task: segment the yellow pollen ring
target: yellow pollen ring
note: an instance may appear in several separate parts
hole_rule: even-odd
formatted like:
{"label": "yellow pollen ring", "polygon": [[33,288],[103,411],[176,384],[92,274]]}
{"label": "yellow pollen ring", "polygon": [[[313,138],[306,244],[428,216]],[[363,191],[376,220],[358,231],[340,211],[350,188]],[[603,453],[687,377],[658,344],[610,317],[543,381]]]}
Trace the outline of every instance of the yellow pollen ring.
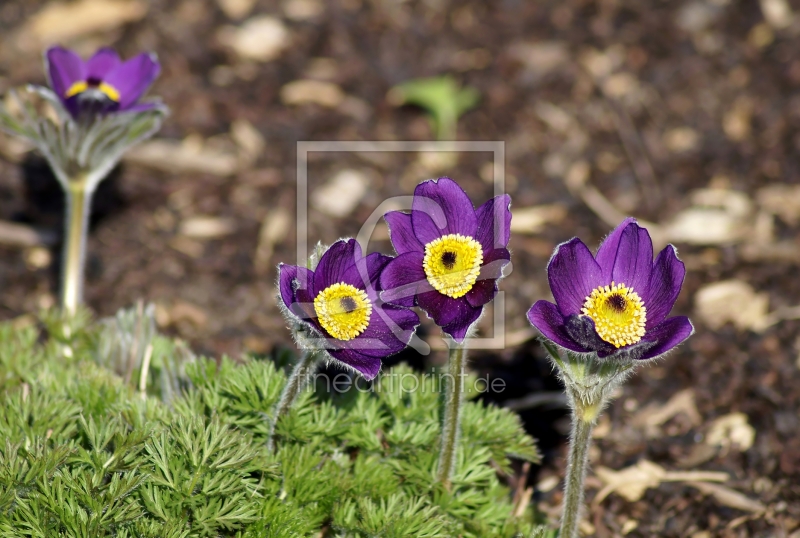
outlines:
{"label": "yellow pollen ring", "polygon": [[336,283],[326,288],[318,294],[314,300],[314,308],[319,321],[322,326],[330,335],[339,340],[348,341],[363,333],[368,327],[372,310],[372,304],[365,291],[345,283]]}
{"label": "yellow pollen ring", "polygon": [[646,318],[646,308],[638,294],[632,289],[621,283],[617,284],[612,282],[610,286],[601,286],[592,291],[590,295],[586,298],[581,312],[594,321],[597,334],[605,341],[610,343],[617,348],[638,343],[645,334]]}
{"label": "yellow pollen ring", "polygon": [[438,238],[425,245],[425,255],[423,261],[423,268],[427,278],[432,287],[443,294],[453,298],[458,298],[463,296],[471,290],[477,280],[483,260],[483,250],[481,244],[473,238],[457,234],[449,234]]}
{"label": "yellow pollen ring", "polygon": [[[114,102],[120,102],[120,95],[118,90],[112,86],[102,81],[97,87],[97,89]],[[86,81],[79,81],[72,84],[65,94],[64,98],[69,98],[88,90],[90,87]]]}

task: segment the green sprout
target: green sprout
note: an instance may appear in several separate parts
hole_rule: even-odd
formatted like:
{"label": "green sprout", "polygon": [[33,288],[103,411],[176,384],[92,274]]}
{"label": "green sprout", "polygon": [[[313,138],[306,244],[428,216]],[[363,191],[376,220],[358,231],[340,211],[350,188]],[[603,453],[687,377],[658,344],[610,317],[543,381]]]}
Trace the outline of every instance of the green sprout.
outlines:
{"label": "green sprout", "polygon": [[472,87],[460,87],[450,74],[436,77],[415,79],[404,82],[392,88],[389,93],[388,98],[391,103],[397,106],[408,104],[418,106],[429,112],[432,128],[436,134],[437,140],[456,140],[457,123],[460,116],[477,106],[481,95],[478,90]]}

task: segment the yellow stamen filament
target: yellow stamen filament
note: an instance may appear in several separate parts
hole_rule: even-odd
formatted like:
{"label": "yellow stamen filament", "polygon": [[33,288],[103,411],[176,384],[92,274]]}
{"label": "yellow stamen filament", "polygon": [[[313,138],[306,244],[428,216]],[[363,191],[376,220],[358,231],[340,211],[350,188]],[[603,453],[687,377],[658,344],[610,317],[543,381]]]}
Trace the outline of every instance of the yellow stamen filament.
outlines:
{"label": "yellow stamen filament", "polygon": [[483,253],[482,246],[475,239],[459,234],[449,234],[436,239],[426,244],[423,266],[427,279],[433,288],[443,294],[453,298],[458,298],[463,296],[471,290],[477,280],[483,260]]}
{"label": "yellow stamen filament", "polygon": [[594,321],[597,334],[605,341],[610,343],[618,348],[639,342],[645,334],[646,319],[646,308],[638,294],[632,289],[621,283],[617,284],[612,282],[610,286],[601,286],[592,291],[590,295],[586,298],[581,312]]}
{"label": "yellow stamen filament", "polygon": [[[118,90],[112,86],[103,82],[97,86],[97,89],[105,95],[111,100],[115,102],[120,102],[120,95]],[[79,81],[72,84],[65,94],[64,98],[69,98],[88,90],[90,87],[86,81]]]}
{"label": "yellow stamen filament", "polygon": [[344,341],[351,340],[364,332],[369,324],[372,308],[372,304],[365,291],[356,288],[350,284],[342,283],[336,283],[326,288],[318,294],[314,300],[314,309],[321,325],[334,338]]}

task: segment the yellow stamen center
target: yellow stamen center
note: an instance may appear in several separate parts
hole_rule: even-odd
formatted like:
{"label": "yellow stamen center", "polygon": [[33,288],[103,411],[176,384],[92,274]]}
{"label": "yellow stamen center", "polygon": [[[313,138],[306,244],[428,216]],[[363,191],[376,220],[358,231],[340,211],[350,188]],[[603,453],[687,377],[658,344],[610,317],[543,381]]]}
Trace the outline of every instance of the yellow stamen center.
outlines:
{"label": "yellow stamen center", "polygon": [[453,298],[463,297],[474,285],[479,275],[483,258],[482,247],[474,238],[455,234],[450,234],[438,238],[426,244],[423,266],[427,279],[433,288],[443,294]]}
{"label": "yellow stamen center", "polygon": [[350,284],[342,283],[337,283],[326,288],[318,294],[314,300],[314,308],[320,323],[330,335],[337,339],[345,341],[351,340],[365,331],[369,324],[372,308],[372,304],[365,291],[356,288]]}
{"label": "yellow stamen center", "polygon": [[[96,88],[112,101],[116,102],[120,102],[120,95],[118,90],[112,86],[102,81]],[[87,81],[79,81],[72,84],[65,94],[64,98],[69,98],[88,90],[91,87]]]}
{"label": "yellow stamen center", "polygon": [[582,310],[583,314],[589,317],[594,321],[597,334],[605,341],[610,343],[618,348],[639,342],[645,333],[646,319],[646,308],[638,294],[632,289],[621,283],[616,285],[613,281],[610,286],[601,286],[593,290],[585,300]]}

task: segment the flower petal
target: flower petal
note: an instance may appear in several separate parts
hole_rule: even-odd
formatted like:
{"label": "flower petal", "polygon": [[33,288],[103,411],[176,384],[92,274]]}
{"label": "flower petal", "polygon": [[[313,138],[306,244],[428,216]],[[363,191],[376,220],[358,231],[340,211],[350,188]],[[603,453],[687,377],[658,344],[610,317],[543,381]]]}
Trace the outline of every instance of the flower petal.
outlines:
{"label": "flower petal", "polygon": [[361,340],[365,342],[380,342],[381,345],[373,345],[365,347],[363,351],[365,354],[384,357],[394,354],[404,349],[410,340],[419,321],[418,315],[413,311],[409,309],[392,305],[383,304],[373,310],[368,327],[356,340]]}
{"label": "flower petal", "polygon": [[495,296],[498,290],[497,283],[497,279],[501,278],[503,269],[510,261],[510,252],[504,248],[498,248],[490,251],[485,259],[477,281],[465,296],[470,305],[474,307],[479,307],[491,301]]}
{"label": "flower petal", "polygon": [[511,215],[510,206],[511,200],[509,195],[506,194],[496,197],[488,201],[482,205],[476,210],[477,226],[477,230],[475,238],[483,247],[485,254],[493,249],[504,248],[507,246],[510,238],[510,229]]}
{"label": "flower petal", "polygon": [[571,315],[566,318],[564,326],[566,332],[570,339],[587,350],[597,352],[598,356],[602,358],[608,356],[617,352],[617,348],[612,344],[602,339],[597,332],[594,320],[587,316],[583,315]]}
{"label": "flower petal", "polygon": [[412,251],[423,251],[424,247],[415,236],[410,213],[403,213],[399,211],[393,211],[385,214],[384,217],[388,227],[391,241],[397,254],[401,254]]}
{"label": "flower petal", "polygon": [[647,309],[647,329],[657,326],[664,320],[671,310],[681,290],[684,279],[686,273],[684,263],[677,258],[677,251],[673,245],[669,245],[659,253],[654,263],[648,287],[648,294],[642,298]]}
{"label": "flower petal", "polygon": [[465,297],[457,298],[452,298],[435,290],[424,293],[417,294],[417,305],[424,310],[435,323],[443,328],[449,326],[461,327],[471,319],[474,321],[480,313],[475,314],[475,310],[482,310],[482,307],[475,308],[469,304]]}
{"label": "flower petal", "polygon": [[548,264],[547,272],[551,290],[561,313],[564,317],[580,313],[585,300],[595,288],[603,284],[601,270],[586,245],[579,238],[574,238],[557,247],[553,256]]}
{"label": "flower petal", "polygon": [[341,282],[352,285],[356,288],[366,290],[371,301],[375,302],[378,298],[378,292],[380,289],[379,278],[381,273],[386,266],[393,258],[379,253],[372,253],[360,259],[343,272]]}
{"label": "flower petal", "polygon": [[386,302],[409,307],[414,305],[416,296],[421,293],[429,292],[434,289],[428,282],[422,265],[424,257],[422,252],[416,251],[402,254],[390,261],[383,270],[380,277],[381,299]]}
{"label": "flower petal", "polygon": [[647,295],[653,264],[653,245],[648,231],[634,222],[628,225],[623,231],[619,239],[618,249],[612,273],[612,282],[623,283],[643,297]]}
{"label": "flower petal", "polygon": [[619,244],[623,232],[631,223],[636,223],[636,218],[628,217],[609,234],[600,245],[597,252],[596,260],[603,273],[604,281],[609,284],[612,278],[612,273],[617,255]]}
{"label": "flower petal", "polygon": [[472,203],[467,195],[456,182],[449,178],[444,177],[437,180],[428,180],[419,184],[415,189],[412,205],[412,222],[416,238],[424,245],[443,235],[452,234],[459,234],[469,237],[474,237],[477,230],[477,220]]}
{"label": "flower petal", "polygon": [[45,55],[46,63],[46,69],[48,76],[50,85],[53,90],[60,98],[64,99],[67,91],[76,82],[86,80],[86,67],[81,57],[74,52],[59,46],[48,49]]}
{"label": "flower petal", "polygon": [[654,344],[639,358],[642,360],[653,358],[663,354],[669,351],[687,339],[694,331],[694,327],[688,318],[684,316],[677,316],[668,319],[647,333],[642,340]]}
{"label": "flower petal", "polygon": [[381,362],[380,358],[368,356],[351,349],[338,349],[336,350],[328,350],[329,355],[338,361],[358,371],[365,379],[370,380],[375,379],[381,368]]}
{"label": "flower petal", "polygon": [[120,58],[116,51],[110,48],[104,47],[96,52],[86,63],[86,76],[87,80],[103,81],[106,75],[121,64]]}
{"label": "flower petal", "polygon": [[469,329],[480,317],[483,311],[483,307],[473,308],[465,309],[465,310],[459,318],[450,324],[442,327],[443,332],[450,335],[458,343],[462,343]]}
{"label": "flower petal", "polygon": [[355,239],[342,239],[332,244],[322,255],[314,272],[314,279],[313,292],[315,296],[328,287],[343,280],[346,270],[356,263],[356,261],[362,258],[362,254],[361,247]]}
{"label": "flower petal", "polygon": [[120,95],[120,109],[124,109],[136,103],[153,82],[160,72],[160,66],[155,55],[143,53],[126,61],[107,73],[104,82],[118,91]]}
{"label": "flower petal", "polygon": [[582,353],[589,352],[571,339],[565,330],[564,323],[565,321],[556,305],[544,300],[539,300],[532,306],[527,315],[529,322],[545,337],[560,346],[573,351]]}
{"label": "flower petal", "polygon": [[306,268],[292,265],[279,264],[279,289],[281,298],[288,310],[293,314],[304,321],[309,322],[315,315],[313,304],[313,300],[314,296],[311,291],[311,286],[313,285],[314,273]]}

